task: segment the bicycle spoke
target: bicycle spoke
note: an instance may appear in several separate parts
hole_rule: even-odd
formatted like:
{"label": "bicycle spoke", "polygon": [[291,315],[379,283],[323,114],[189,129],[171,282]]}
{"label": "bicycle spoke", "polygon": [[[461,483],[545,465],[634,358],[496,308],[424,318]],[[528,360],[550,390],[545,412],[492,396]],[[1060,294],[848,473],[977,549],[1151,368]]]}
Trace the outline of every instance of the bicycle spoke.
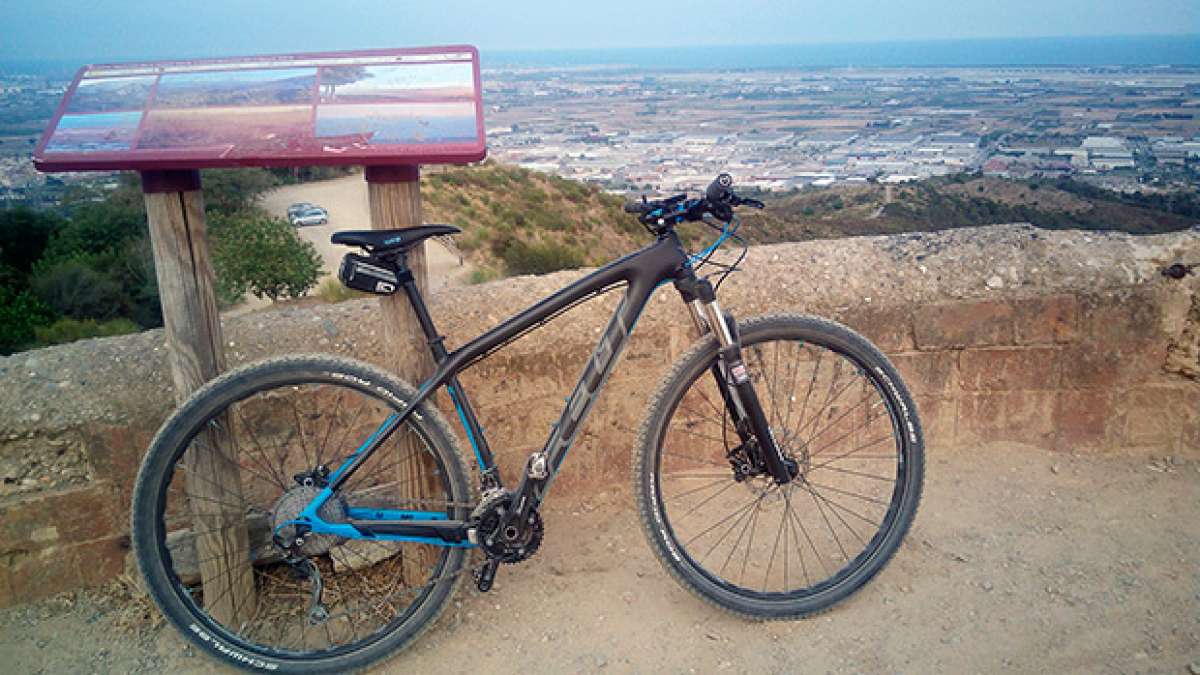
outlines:
{"label": "bicycle spoke", "polygon": [[[370,393],[347,386],[322,382],[256,390],[204,420],[205,435],[194,436],[177,455],[161,496],[160,519],[175,541],[164,561],[196,613],[207,614],[230,632],[263,649],[315,653],[344,649],[392,628],[430,595],[422,592],[444,575],[448,550],[423,544],[340,539],[334,535],[312,534],[307,537],[308,561],[321,576],[326,617],[310,621],[314,579],[288,567],[283,552],[270,542],[270,533],[291,522],[278,520],[300,512],[320,486],[302,486],[292,476],[307,473],[342,453],[349,457],[346,439],[367,432],[361,423],[395,407]],[[404,423],[378,452],[363,458],[360,471],[327,502],[339,509],[371,499],[392,509],[398,504],[443,512],[475,506],[470,502],[454,502],[440,458],[410,422]],[[726,473],[692,471],[687,477],[690,485],[708,484]],[[239,474],[240,482],[227,483],[209,474],[209,465]],[[234,554],[239,536],[245,542],[248,531],[251,561],[238,561]],[[209,576],[213,570],[223,570],[228,579],[216,584]]]}
{"label": "bicycle spoke", "polygon": [[[822,495],[818,492],[810,488],[808,491],[823,502],[832,508],[836,508],[849,514],[877,528],[881,526],[880,523],[864,516]],[[847,529],[854,530],[847,524]],[[840,519],[836,511],[834,515]],[[844,519],[842,522],[845,523]]]}
{"label": "bicycle spoke", "polygon": [[[690,384],[675,398],[673,417],[663,433],[656,466],[664,492],[657,502],[665,513],[675,545],[709,575],[734,587],[766,593],[804,594],[821,587],[821,581],[845,578],[838,573],[861,563],[866,552],[879,545],[872,533],[887,527],[886,517],[897,492],[886,487],[899,479],[882,466],[898,467],[903,447],[888,420],[894,410],[871,369],[849,355],[810,340],[783,338],[743,344],[744,360],[768,422],[777,432],[787,458],[798,462],[802,473],[792,484],[778,487],[764,477],[764,468],[752,445],[743,446],[740,437],[727,438],[731,416],[710,394],[713,383],[710,371],[697,369]],[[700,457],[665,446],[672,437],[684,447],[694,447]],[[732,469],[748,460],[751,474],[739,481]],[[710,434],[707,416],[722,423],[721,439]],[[692,402],[699,400],[712,415],[701,415]],[[777,516],[768,495],[781,497]],[[712,456],[719,447],[729,456],[722,461]],[[888,442],[897,442],[897,454],[888,454]]]}
{"label": "bicycle spoke", "polygon": [[[702,562],[717,549],[724,540],[740,525],[743,520],[747,519],[750,514],[761,500],[757,499],[752,501],[734,513],[739,516],[722,535],[713,546],[699,561]],[[717,523],[719,525],[727,522],[728,517]],[[730,513],[730,517],[734,515]],[[697,536],[702,536],[703,534]]]}
{"label": "bicycle spoke", "polygon": [[701,532],[685,543],[686,547],[701,537],[727,522],[733,518],[748,511],[756,502],[752,501],[736,510]]}
{"label": "bicycle spoke", "polygon": [[[776,554],[778,550],[781,537],[784,531],[784,522],[785,514],[783,509],[780,510],[780,526],[777,532],[775,540],[765,573],[764,572],[763,592],[767,591],[770,575],[775,560]],[[786,588],[786,561],[784,575],[785,575],[784,584]]]}
{"label": "bicycle spoke", "polygon": [[808,481],[808,485],[813,487],[831,491],[840,494],[853,497],[872,503],[887,506],[888,502],[863,495],[859,493],[854,493],[830,486],[813,483],[812,481]]}
{"label": "bicycle spoke", "polygon": [[797,343],[796,354],[790,361],[792,367],[789,372],[793,373],[790,378],[791,382],[786,399],[788,403],[785,417],[782,426],[784,432],[790,428],[792,409],[792,405],[795,400],[794,390],[800,369],[798,368],[800,362],[799,355],[805,348],[804,343]]}
{"label": "bicycle spoke", "polygon": [[890,482],[895,480],[894,477],[881,476],[832,466],[827,463],[816,467],[812,467],[810,471],[818,469],[826,469],[837,472],[871,479]]}

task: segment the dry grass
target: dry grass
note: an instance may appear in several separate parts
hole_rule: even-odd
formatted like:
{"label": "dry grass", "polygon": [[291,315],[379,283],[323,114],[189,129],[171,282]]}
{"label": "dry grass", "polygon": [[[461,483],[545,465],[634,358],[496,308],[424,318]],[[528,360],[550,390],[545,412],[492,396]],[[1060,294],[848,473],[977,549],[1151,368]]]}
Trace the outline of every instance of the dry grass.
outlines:
{"label": "dry grass", "polygon": [[322,301],[330,304],[337,303],[360,298],[369,297],[369,294],[349,288],[342,284],[336,277],[327,276],[320,284],[314,295]]}

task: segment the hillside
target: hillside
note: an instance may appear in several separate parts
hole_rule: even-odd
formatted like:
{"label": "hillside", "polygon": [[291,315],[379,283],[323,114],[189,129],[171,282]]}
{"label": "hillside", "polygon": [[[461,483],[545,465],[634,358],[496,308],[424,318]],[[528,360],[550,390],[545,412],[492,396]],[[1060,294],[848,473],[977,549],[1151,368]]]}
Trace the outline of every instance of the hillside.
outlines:
{"label": "hillside", "polygon": [[[890,186],[872,183],[760,196],[768,205],[762,212],[743,210],[743,237],[754,244],[945,229],[1012,222],[1028,222],[1047,229],[1093,229],[1145,234],[1182,230],[1200,222],[1200,202],[1194,195],[1120,195],[1069,181],[1028,182],[972,176],[956,176]],[[648,237],[637,221],[622,211],[623,198],[601,192],[596,187],[533,171],[489,162],[478,166],[449,168],[423,177],[422,190],[427,221],[453,223],[465,230],[456,243],[482,271],[477,280],[507,274],[542,273],[564,268],[601,264],[646,242]],[[712,236],[700,225],[683,228],[684,241],[693,244]]]}
{"label": "hillside", "polygon": [[477,279],[508,274],[542,274],[560,269],[601,264],[634,249],[640,241],[645,241],[645,232],[637,222],[622,210],[623,200],[589,185],[523,169],[489,162],[481,165],[449,168],[423,176],[421,189],[425,221],[455,224],[465,232],[456,238],[456,243],[480,270]]}
{"label": "hillside", "polygon": [[[0,212],[0,353],[87,337],[123,333],[162,325],[137,179],[127,175],[115,190],[83,189],[52,211],[14,209]],[[901,185],[864,184],[760,196],[768,203],[763,212],[745,211],[741,234],[749,244],[758,244],[945,229],[1010,222],[1027,222],[1049,229],[1111,230],[1147,234],[1186,229],[1200,221],[1200,201],[1194,192],[1169,194],[1117,194],[1070,181],[1021,182],[969,176],[954,176]],[[649,242],[649,236],[635,218],[622,211],[624,199],[594,186],[488,161],[476,166],[430,169],[421,180],[426,222],[453,222],[465,231],[453,242],[464,256],[447,255],[458,283],[600,265]],[[319,180],[341,172],[241,170],[205,171],[205,198],[221,300],[230,306],[251,291],[264,298],[302,297],[318,284],[320,268],[332,270],[344,251],[328,245],[329,232],[366,226],[365,183],[353,175],[334,181]],[[310,200],[334,207],[329,225],[296,231],[280,218],[290,202]],[[687,248],[695,251],[713,239],[714,233],[701,223],[678,228]],[[266,251],[275,252],[289,250],[285,266],[262,265]],[[333,301],[348,296],[335,282],[320,291],[321,300]],[[246,245],[253,240],[265,248],[256,252]],[[344,203],[361,202],[358,214]]]}
{"label": "hillside", "polygon": [[756,243],[935,230],[1010,222],[1028,222],[1047,229],[1084,229],[1121,231],[1136,234],[1150,234],[1186,229],[1200,221],[1200,204],[1194,195],[1150,196],[1133,195],[1123,196],[1069,181],[1026,182],[992,178],[957,176],[897,185],[866,184],[800,192],[778,197],[767,197],[768,208],[761,214],[746,215],[746,235]]}

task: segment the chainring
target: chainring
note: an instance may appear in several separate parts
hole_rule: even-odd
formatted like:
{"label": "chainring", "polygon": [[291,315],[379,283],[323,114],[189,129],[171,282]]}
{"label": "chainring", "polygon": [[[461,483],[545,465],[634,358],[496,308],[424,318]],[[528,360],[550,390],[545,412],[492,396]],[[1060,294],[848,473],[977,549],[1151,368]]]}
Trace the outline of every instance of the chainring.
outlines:
{"label": "chainring", "polygon": [[477,523],[476,529],[478,545],[489,558],[508,564],[524,561],[537,552],[544,535],[544,524],[540,515],[536,510],[531,510],[523,526],[513,523],[501,530],[501,523],[512,506],[513,494],[505,490],[497,490],[486,496],[472,513],[473,518]]}

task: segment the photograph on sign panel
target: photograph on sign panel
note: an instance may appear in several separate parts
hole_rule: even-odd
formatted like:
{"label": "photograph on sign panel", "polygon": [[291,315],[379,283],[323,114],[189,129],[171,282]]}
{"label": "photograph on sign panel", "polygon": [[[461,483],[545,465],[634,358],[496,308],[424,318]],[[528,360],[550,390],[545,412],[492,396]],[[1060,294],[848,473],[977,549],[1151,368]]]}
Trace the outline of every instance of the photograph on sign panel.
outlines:
{"label": "photograph on sign panel", "polygon": [[316,76],[316,68],[280,68],[255,70],[223,70],[188,73],[165,73],[160,79],[152,108],[198,108],[210,106],[269,106],[312,102]]}
{"label": "photograph on sign panel", "polygon": [[429,101],[473,98],[475,93],[474,71],[470,62],[451,62],[373,66],[342,66],[321,68],[321,103],[329,103]]}
{"label": "photograph on sign panel", "polygon": [[316,136],[320,139],[358,134],[364,135],[370,145],[436,144],[473,142],[477,140],[476,114],[474,101],[448,103],[392,104],[318,105],[316,120]]}
{"label": "photograph on sign panel", "polygon": [[312,108],[308,106],[281,106],[205,108],[150,110],[138,142],[138,149],[202,148],[207,147],[235,147],[239,150],[276,151],[288,152],[307,145],[312,136],[311,125]]}
{"label": "photograph on sign panel", "polygon": [[131,145],[143,112],[135,111],[89,114],[67,114],[61,118],[47,147],[48,150],[56,152],[98,152],[128,150]]}
{"label": "photograph on sign panel", "polygon": [[67,108],[67,113],[95,113],[119,111],[139,111],[143,109],[155,80],[155,75],[142,76],[94,78],[85,77],[79,83]]}

